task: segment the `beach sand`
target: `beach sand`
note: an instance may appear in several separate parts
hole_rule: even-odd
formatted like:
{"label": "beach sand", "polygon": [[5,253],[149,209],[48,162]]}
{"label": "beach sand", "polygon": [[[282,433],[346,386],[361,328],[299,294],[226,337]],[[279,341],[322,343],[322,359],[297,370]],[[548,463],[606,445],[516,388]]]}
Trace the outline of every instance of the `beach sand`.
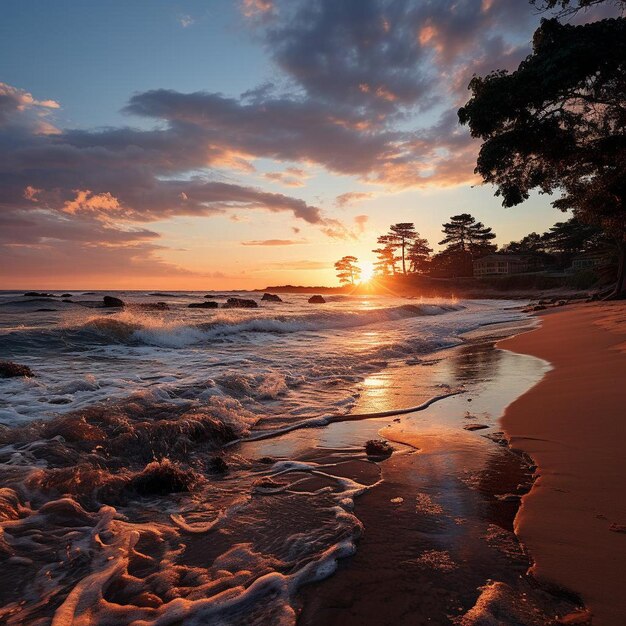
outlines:
{"label": "beach sand", "polygon": [[594,626],[616,626],[626,623],[626,452],[626,303],[591,303],[544,314],[539,329],[501,341],[500,348],[535,356],[550,362],[553,367],[537,385],[516,400],[506,409],[502,423],[513,447],[528,452],[537,463],[539,476],[532,489],[523,499],[520,511],[515,521],[515,532],[529,551],[534,563],[531,571],[538,581],[568,589],[578,594],[592,613]]}

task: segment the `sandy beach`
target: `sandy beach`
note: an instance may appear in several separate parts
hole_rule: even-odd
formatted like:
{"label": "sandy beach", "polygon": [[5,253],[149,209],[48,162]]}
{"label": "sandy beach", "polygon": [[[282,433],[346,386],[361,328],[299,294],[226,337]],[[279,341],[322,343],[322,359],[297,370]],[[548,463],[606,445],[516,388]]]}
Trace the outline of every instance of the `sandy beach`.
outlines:
{"label": "sandy beach", "polygon": [[552,368],[535,387],[507,407],[502,423],[512,445],[530,454],[538,466],[538,478],[529,494],[524,497],[515,524],[515,532],[529,551],[534,563],[531,572],[539,581],[571,590],[579,595],[591,612],[594,626],[615,626],[626,623],[626,499],[624,495],[624,480],[626,476],[624,386],[626,379],[626,306],[622,303],[593,304],[576,306],[544,315],[539,329],[502,341],[498,347],[550,361]]}

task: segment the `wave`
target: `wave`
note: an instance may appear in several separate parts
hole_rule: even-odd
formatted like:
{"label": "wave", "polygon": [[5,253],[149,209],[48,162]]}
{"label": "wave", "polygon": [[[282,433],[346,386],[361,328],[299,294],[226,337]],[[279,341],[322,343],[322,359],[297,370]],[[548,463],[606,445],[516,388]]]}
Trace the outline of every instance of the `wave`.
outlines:
{"label": "wave", "polygon": [[153,346],[167,348],[182,348],[193,345],[230,338],[244,334],[264,333],[283,334],[353,328],[362,326],[423,316],[434,316],[464,309],[459,305],[406,304],[399,306],[354,312],[338,311],[323,311],[301,315],[282,315],[249,317],[249,312],[238,311],[234,312],[218,311],[206,322],[192,323],[177,318],[173,319],[134,310],[129,310],[107,315],[95,315],[81,321],[71,320],[55,329],[34,331],[30,329],[17,330],[4,336],[6,342],[28,342],[31,338],[39,343],[45,340],[83,344],[90,343],[115,343]]}

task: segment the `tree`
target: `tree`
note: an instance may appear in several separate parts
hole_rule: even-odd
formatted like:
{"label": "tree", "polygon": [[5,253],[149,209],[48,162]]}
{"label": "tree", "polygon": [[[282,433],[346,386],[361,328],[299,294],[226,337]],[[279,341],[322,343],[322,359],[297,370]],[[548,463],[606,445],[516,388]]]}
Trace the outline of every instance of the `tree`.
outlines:
{"label": "tree", "polygon": [[623,12],[626,11],[626,0],[531,0],[531,4],[537,7],[543,12],[558,9],[558,16],[563,17],[570,16],[581,10],[586,10],[593,6],[605,3],[612,4],[619,10]]}
{"label": "tree", "polygon": [[607,241],[601,229],[595,226],[583,223],[572,217],[571,219],[565,222],[558,222],[547,231],[543,236],[546,248],[549,252],[559,254],[570,256],[583,252],[591,251],[606,247]]}
{"label": "tree", "polygon": [[[517,205],[526,200],[533,188],[545,193],[561,192],[552,205],[564,211],[570,210],[580,222],[597,225],[614,238],[619,260],[617,279],[612,297],[626,297],[626,29],[626,18],[602,20],[581,25],[561,24],[555,19],[543,20],[533,39],[533,51],[514,72],[496,71],[483,78],[475,76],[470,83],[471,99],[459,111],[460,123],[469,125],[472,136],[483,140],[475,169],[485,181],[495,185],[505,207]],[[570,6],[560,1],[553,6]]]}
{"label": "tree", "polygon": [[344,256],[334,264],[340,283],[353,285],[360,280],[361,270],[357,265],[358,259],[353,256]]}
{"label": "tree", "polygon": [[395,245],[400,251],[400,258],[402,262],[402,272],[405,276],[407,274],[406,265],[406,251],[408,246],[415,240],[418,235],[415,229],[414,223],[398,223],[391,226],[389,236],[395,239]]}
{"label": "tree", "polygon": [[428,268],[430,261],[430,256],[433,251],[426,239],[422,238],[417,234],[416,238],[409,246],[407,254],[407,258],[409,261],[409,271],[415,273],[425,273]]}
{"label": "tree", "polygon": [[377,253],[378,261],[374,264],[377,269],[378,273],[383,275],[396,274],[397,270],[396,264],[400,257],[396,256],[395,251],[397,247],[397,239],[395,235],[382,235],[377,238],[377,243],[383,247],[372,250],[376,255]]}
{"label": "tree", "polygon": [[502,251],[507,253],[516,254],[529,254],[545,253],[546,247],[545,235],[540,235],[537,233],[533,232],[523,237],[519,242],[513,241],[503,247]]}
{"label": "tree", "polygon": [[462,214],[450,217],[450,222],[443,224],[443,232],[446,236],[443,240],[439,242],[439,245],[446,245],[450,251],[454,250],[468,253],[474,258],[492,252],[496,250],[496,246],[490,242],[496,237],[491,228],[486,227],[480,222],[476,222],[475,218],[469,214]]}

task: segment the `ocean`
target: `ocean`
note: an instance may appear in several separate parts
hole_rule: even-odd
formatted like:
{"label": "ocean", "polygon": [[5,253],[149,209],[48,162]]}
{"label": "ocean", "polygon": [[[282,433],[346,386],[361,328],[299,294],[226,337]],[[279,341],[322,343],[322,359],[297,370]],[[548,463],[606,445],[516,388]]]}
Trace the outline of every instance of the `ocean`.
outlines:
{"label": "ocean", "polygon": [[[291,624],[295,620],[298,590],[305,584],[331,576],[340,560],[355,553],[362,525],[354,510],[355,498],[377,487],[380,473],[339,471],[345,462],[377,467],[376,460],[366,458],[361,445],[307,449],[305,435],[358,416],[396,411],[465,391],[462,380],[433,375],[433,365],[445,360],[451,349],[489,329],[525,323],[519,302],[412,299],[383,296],[327,295],[325,304],[309,304],[310,294],[281,294],[282,302],[261,302],[261,293],[211,292],[72,292],[71,298],[25,297],[22,292],[0,292],[0,358],[29,366],[35,377],[0,379],[0,550],[11,584],[0,592],[0,622],[41,623],[155,624]],[[423,393],[418,400],[384,399],[385,372],[401,371]],[[221,304],[229,297],[253,298],[260,306],[252,309],[188,309],[189,303],[212,300]],[[120,298],[128,305],[122,310],[99,307],[104,294]],[[282,434],[302,431],[298,446],[280,447]]]}

